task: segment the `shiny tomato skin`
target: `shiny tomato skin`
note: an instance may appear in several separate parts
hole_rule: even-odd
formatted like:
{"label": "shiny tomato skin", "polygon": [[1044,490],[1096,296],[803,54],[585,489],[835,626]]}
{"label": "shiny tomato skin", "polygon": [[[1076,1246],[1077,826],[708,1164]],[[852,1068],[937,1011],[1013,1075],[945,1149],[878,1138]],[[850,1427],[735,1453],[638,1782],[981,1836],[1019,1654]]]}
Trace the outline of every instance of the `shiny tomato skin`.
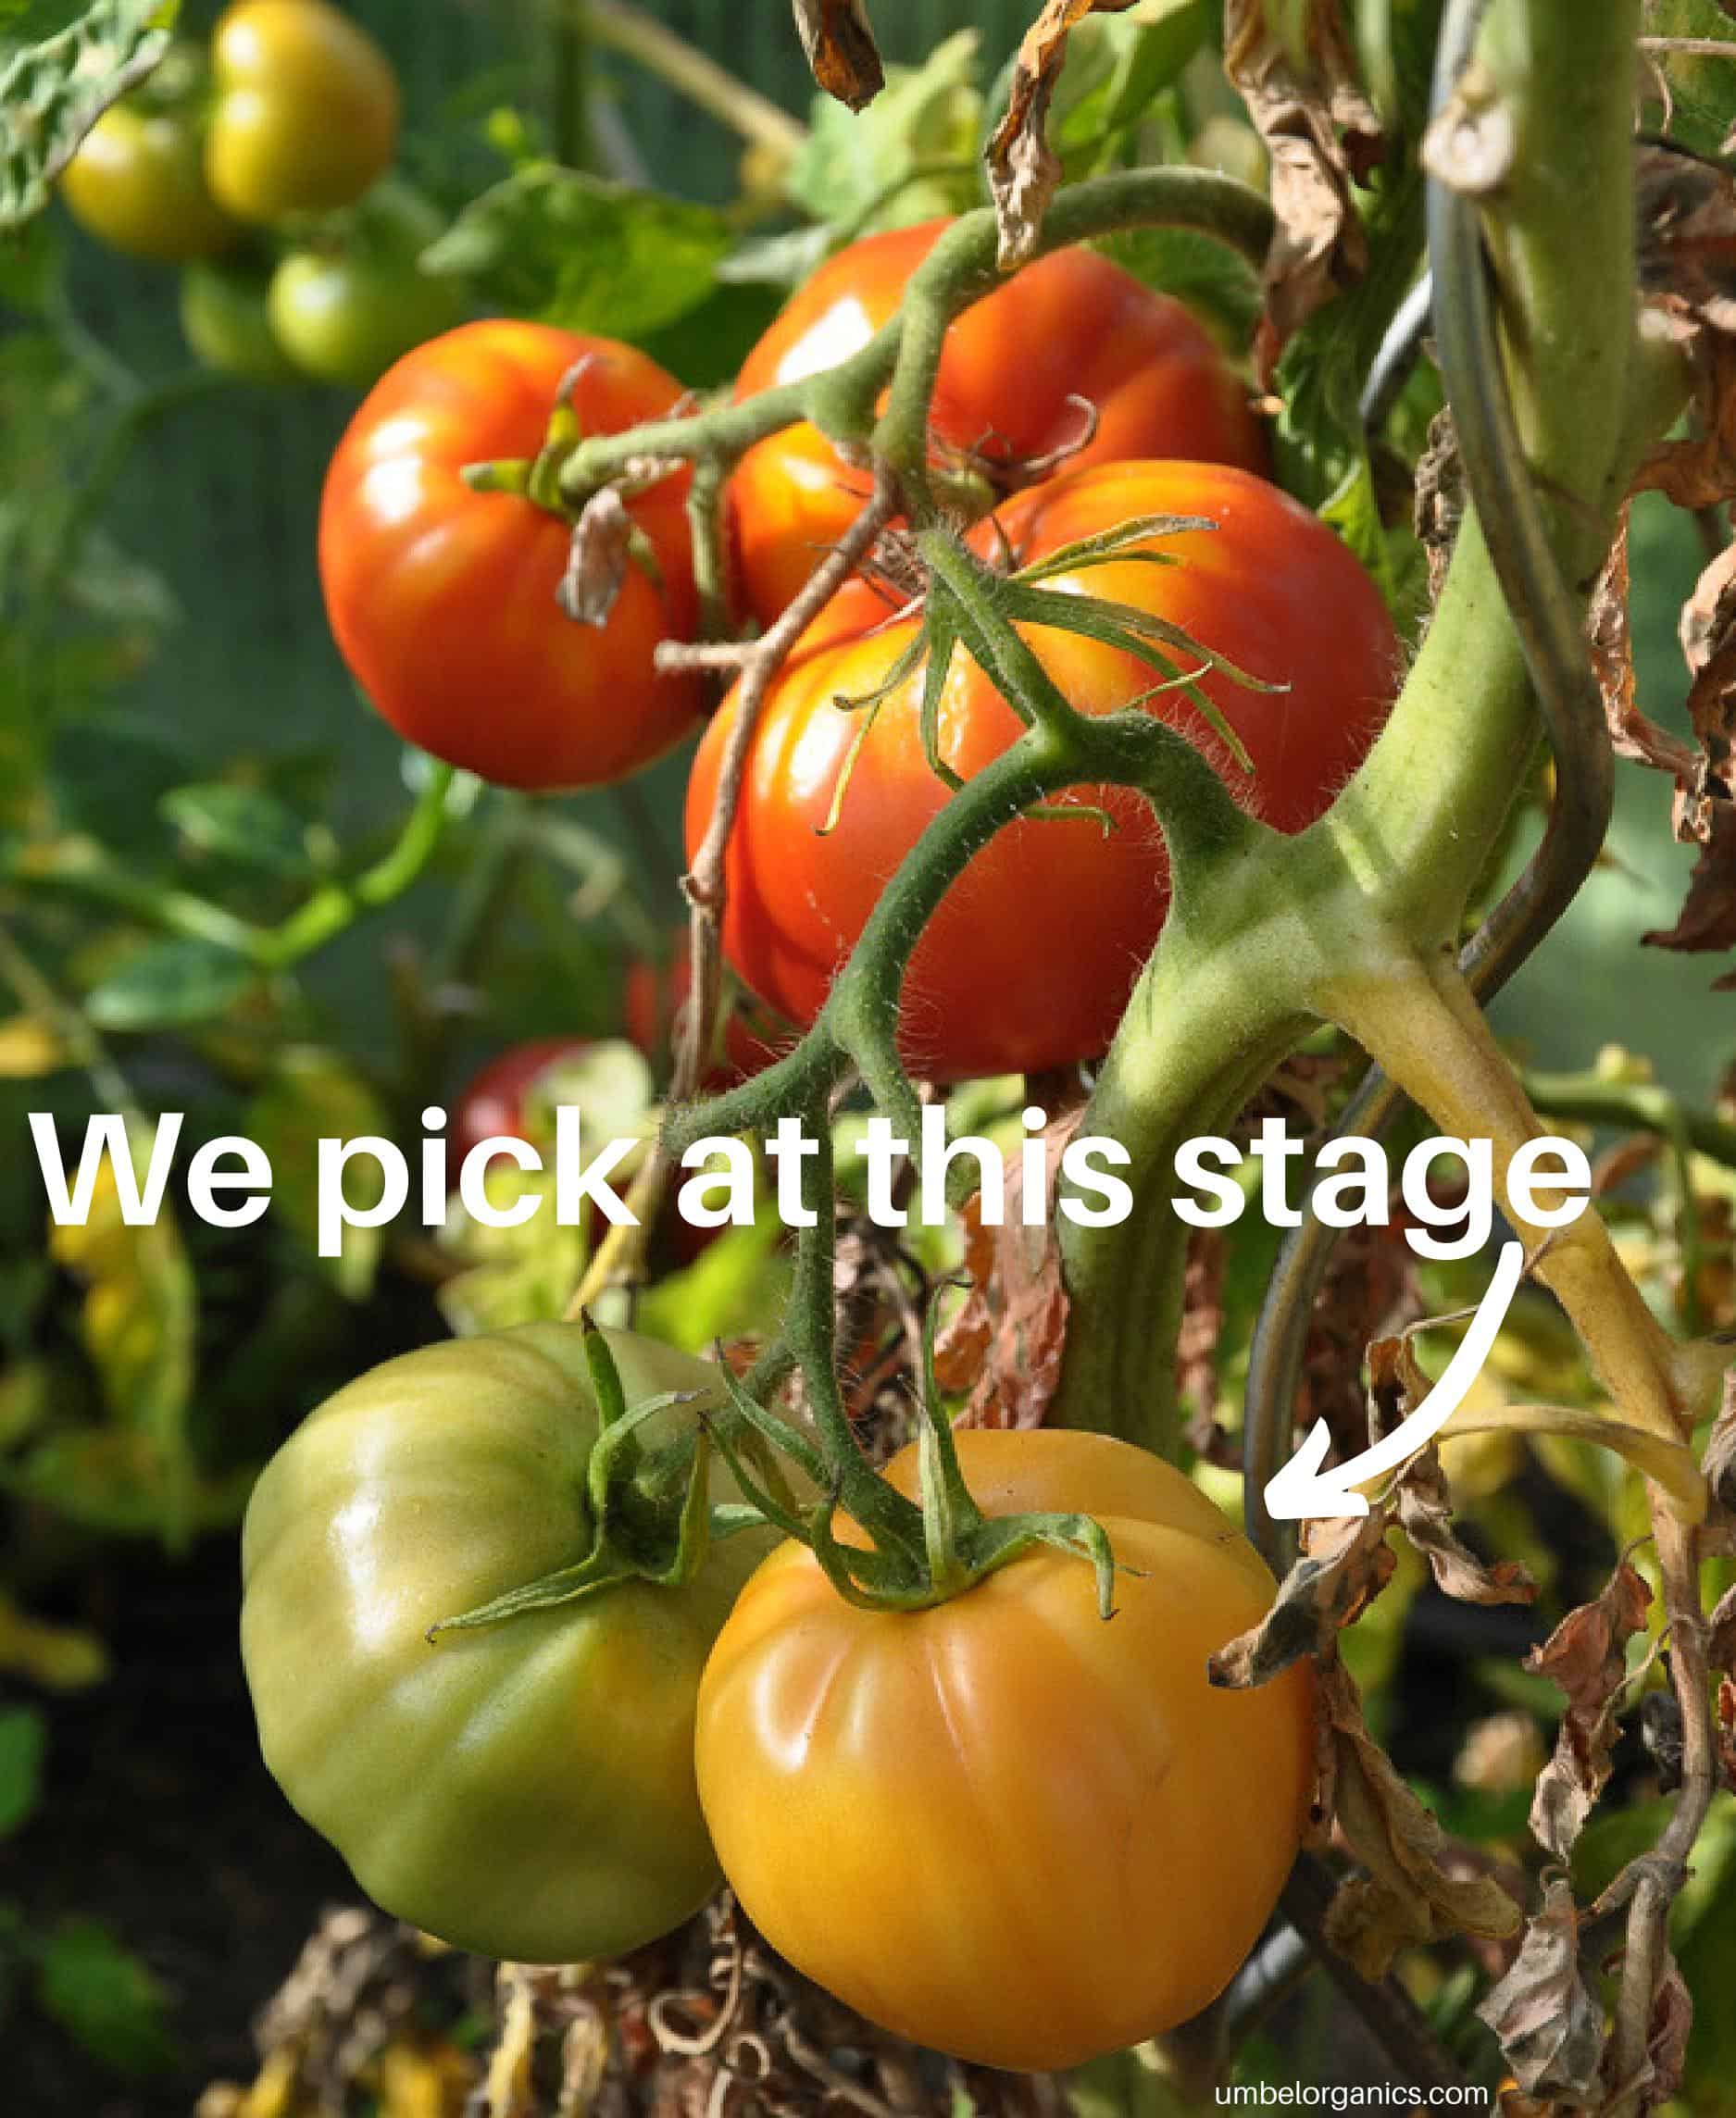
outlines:
{"label": "shiny tomato skin", "polygon": [[[1002,463],[1038,458],[1080,439],[1084,428],[1078,396],[1094,405],[1099,421],[1091,442],[1067,461],[1072,468],[1125,458],[1176,456],[1267,468],[1266,440],[1245,393],[1208,334],[1180,303],[1154,292],[1098,253],[1075,246],[1043,258],[957,318],[948,333],[933,404],[931,430],[939,442]],[[765,439],[745,455],[729,486],[730,521],[739,588],[748,608],[763,626],[771,623],[802,587],[821,552],[843,537],[869,490],[866,475],[844,465],[817,429],[804,423]],[[804,285],[750,354],[737,380],[738,399],[834,365],[863,346],[896,310],[910,277],[949,223],[939,219],[864,238],[833,255]]]}
{"label": "shiny tomato skin", "polygon": [[[1092,1567],[1049,1550],[1021,1559],[948,1604],[915,1614],[863,1612],[842,1601],[804,1547],[783,1544],[749,1581],[716,1643],[701,1683],[695,1753],[702,1803],[726,1875],[756,1925],[804,1973],[875,2022],[920,2044],[998,2068],[1050,2072],[1138,2042],[1195,2014],[1222,1989],[1260,1935],[1299,1847],[1313,1781],[1312,1680],[1305,1664],[1255,1692],[1216,1691],[1205,1678],[1206,1657],[1265,1613],[1274,1585],[1218,1537],[1130,1514],[1100,1516],[1121,1565],[1113,1620],[1100,1618]],[[1042,1460],[1062,1437],[1042,1431],[986,1439],[1031,1461],[1002,1480],[1023,1501],[1067,1508],[1101,1481],[1094,1468],[1043,1476]],[[1127,1507],[1152,1505],[1141,1472],[1130,1475]]]}
{"label": "shiny tomato skin", "polygon": [[[1169,462],[1113,464],[1068,474],[1013,497],[997,517],[1018,556],[1029,560],[1147,513],[1207,517],[1218,526],[1164,539],[1180,565],[1111,562],[1049,581],[1163,616],[1280,691],[1253,691],[1217,672],[1200,682],[1254,758],[1252,779],[1180,692],[1150,695],[1156,675],[1136,657],[1052,628],[1030,632],[1040,658],[1077,708],[1098,715],[1139,701],[1198,742],[1243,805],[1288,833],[1313,822],[1369,749],[1397,685],[1400,644],[1375,585],[1332,531],[1273,486],[1232,467]],[[724,953],[752,991],[799,1028],[811,1025],[888,880],[947,797],[922,754],[917,678],[881,702],[852,766],[835,829],[819,836],[861,719],[833,703],[875,692],[917,631],[914,618],[886,626],[887,604],[859,581],[836,596],[801,642],[768,698],[754,741],[728,860]],[[1168,889],[1160,835],[1144,801],[1124,790],[1085,788],[1061,798],[1101,807],[1116,823],[1106,837],[1094,820],[1025,819],[1004,829],[951,889],[915,951],[905,992],[900,1045],[916,1073],[941,1080],[1057,1067],[1091,1059],[1105,1050],[1167,911]],[[946,679],[941,712],[942,755],[967,779],[1017,739],[1018,720],[960,649]],[[685,818],[690,856],[707,823],[736,704],[733,693],[706,729],[691,775]],[[971,533],[985,557],[996,549],[989,524]]]}
{"label": "shiny tomato skin", "polygon": [[552,1037],[523,1041],[505,1048],[477,1072],[456,1101],[448,1133],[451,1164],[456,1169],[479,1143],[493,1137],[527,1139],[525,1104],[528,1095],[541,1078],[560,1062],[580,1056],[592,1046],[589,1039]]}
{"label": "shiny tomato skin", "polygon": [[329,619],[339,648],[365,695],[406,741],[500,785],[540,791],[605,784],[642,768],[674,745],[699,716],[704,693],[696,677],[658,675],[652,663],[656,641],[689,634],[697,614],[684,505],[687,476],[673,476],[628,504],[656,553],[662,586],[633,563],[605,628],[570,621],[555,602],[570,547],[568,525],[525,497],[471,492],[459,475],[467,464],[536,455],[563,377],[583,359],[570,399],[587,433],[609,432],[669,411],[681,388],[648,357],[615,341],[497,318],[460,327],[418,347],[393,367],[361,405],[329,468],[320,515],[319,564]]}
{"label": "shiny tomato skin", "polygon": [[[693,1578],[679,1589],[630,1580],[574,1602],[428,1640],[428,1628],[582,1558],[593,1532],[585,1485],[599,1414],[578,1326],[543,1324],[428,1346],[371,1369],[326,1400],[287,1440],[256,1483],[243,1531],[242,1651],[265,1761],[293,1807],[343,1854],[362,1886],[386,1910],[459,1947],[515,1960],[561,1962],[611,1956],[649,1942],[697,1911],[719,1879],[695,1793],[693,1744],[697,1684],[710,1643],[768,1537],[753,1530],[713,1546]],[[635,1333],[606,1331],[629,1406],[673,1390],[720,1402],[717,1368]],[[660,1443],[693,1431],[693,1403],[653,1414],[643,1438]],[[712,1461],[713,1498],[741,1498]]]}
{"label": "shiny tomato skin", "polygon": [[59,179],[60,194],[73,217],[86,231],[116,250],[156,263],[179,263],[216,255],[233,246],[242,231],[215,201],[205,184],[200,137],[189,113],[123,99],[99,117]]}
{"label": "shiny tomato skin", "polygon": [[237,219],[269,225],[294,214],[331,211],[353,203],[389,168],[396,152],[400,99],[395,74],[383,50],[356,21],[325,0],[235,0],[212,31],[211,60],[217,93],[206,143],[206,170],[214,196]]}

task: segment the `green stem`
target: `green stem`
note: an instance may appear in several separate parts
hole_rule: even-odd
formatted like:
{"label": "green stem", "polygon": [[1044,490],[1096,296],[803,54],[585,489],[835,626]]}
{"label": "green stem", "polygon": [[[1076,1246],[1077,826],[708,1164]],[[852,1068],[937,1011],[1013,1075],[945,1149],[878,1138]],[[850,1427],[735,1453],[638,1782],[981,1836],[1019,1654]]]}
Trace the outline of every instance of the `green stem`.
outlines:
{"label": "green stem", "polygon": [[[983,207],[956,220],[913,277],[904,307],[921,317],[909,368],[901,378],[902,312],[855,355],[830,370],[685,417],[663,420],[581,442],[562,467],[562,491],[569,503],[579,502],[645,455],[731,466],[758,440],[810,418],[834,439],[867,443],[875,432],[880,394],[893,381],[897,415],[881,437],[896,462],[927,462],[915,435],[926,431],[937,318],[955,317],[1000,283],[993,266],[997,238],[993,212]],[[1265,196],[1217,172],[1165,166],[1098,178],[1064,193],[1050,208],[1038,255],[1138,224],[1188,227],[1215,236],[1256,262],[1265,256],[1274,223]]]}
{"label": "green stem", "polygon": [[366,911],[379,908],[399,897],[422,874],[444,830],[447,797],[456,773],[451,766],[430,762],[428,777],[397,841],[379,862],[350,882],[336,882],[320,889],[293,916],[277,928],[257,933],[251,953],[266,969],[287,969],[336,936]]}
{"label": "green stem", "polygon": [[[1331,991],[1350,973],[1371,996],[1364,1028],[1383,1030],[1380,999],[1456,939],[1469,891],[1489,857],[1538,735],[1526,664],[1480,524],[1467,515],[1426,641],[1373,754],[1319,826],[1243,865],[1242,907],[1223,898],[1200,909],[1178,900],[1101,1078],[1085,1127],[1120,1139],[1133,1155],[1136,1215],[1118,1230],[1060,1231],[1073,1314],[1057,1411],[1063,1419],[1167,1432],[1174,1387],[1167,1361],[1151,1360],[1153,1314],[1177,1315],[1186,1244],[1169,1206],[1168,1161],[1192,1093],[1252,1074],[1264,1053],[1280,1056],[1307,1011],[1343,1020]],[[1504,316],[1528,318],[1523,334],[1508,334],[1530,380],[1518,404],[1523,444],[1533,477],[1557,499],[1547,516],[1553,553],[1581,608],[1613,525],[1613,505],[1630,462],[1635,331],[1628,100],[1634,0],[1567,19],[1530,0],[1493,0],[1485,86],[1513,121],[1518,152],[1489,210],[1505,230]],[[1655,1417],[1663,1411],[1655,1389],[1639,1389]],[[1284,947],[1258,946],[1262,922]]]}

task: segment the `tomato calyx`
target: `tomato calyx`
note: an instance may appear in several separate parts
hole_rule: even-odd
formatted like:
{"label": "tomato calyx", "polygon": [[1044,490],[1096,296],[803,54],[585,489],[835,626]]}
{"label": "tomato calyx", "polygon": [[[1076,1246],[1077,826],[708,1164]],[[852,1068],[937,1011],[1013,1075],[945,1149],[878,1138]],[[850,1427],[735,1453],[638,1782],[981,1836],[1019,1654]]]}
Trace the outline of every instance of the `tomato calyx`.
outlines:
{"label": "tomato calyx", "polygon": [[679,1589],[694,1579],[714,1539],[763,1525],[757,1507],[711,1504],[708,1483],[710,1428],[702,1420],[694,1433],[655,1449],[645,1447],[639,1431],[646,1422],[669,1409],[696,1402],[699,1391],[664,1391],[628,1406],[619,1376],[604,1335],[587,1313],[581,1316],[586,1357],[596,1399],[600,1432],[587,1462],[586,1487],[594,1540],[584,1558],[428,1628],[430,1645],[444,1632],[480,1628],[593,1596],[631,1580]]}
{"label": "tomato calyx", "polygon": [[737,1436],[712,1423],[711,1439],[760,1516],[808,1549],[841,1599],[860,1609],[909,1613],[948,1602],[1032,1551],[1047,1547],[1090,1563],[1096,1576],[1100,1616],[1114,1616],[1114,1583],[1118,1567],[1106,1531],[1083,1513],[1029,1513],[986,1516],[965,1480],[950,1423],[941,1405],[932,1353],[938,1305],[931,1305],[924,1328],[922,1388],[918,1399],[919,1500],[913,1503],[869,1466],[854,1446],[836,1461],[782,1417],[760,1404],[725,1365],[721,1374],[726,1394],[749,1432],[787,1457],[823,1496],[806,1508],[795,1505],[786,1489],[776,1493],[743,1459]]}

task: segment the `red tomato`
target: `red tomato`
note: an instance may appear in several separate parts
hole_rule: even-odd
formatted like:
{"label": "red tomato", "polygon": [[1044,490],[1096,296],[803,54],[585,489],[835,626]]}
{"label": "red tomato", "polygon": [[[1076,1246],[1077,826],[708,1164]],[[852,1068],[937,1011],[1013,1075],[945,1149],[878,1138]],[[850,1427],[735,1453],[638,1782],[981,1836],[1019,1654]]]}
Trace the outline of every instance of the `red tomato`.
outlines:
{"label": "red tomato", "polygon": [[402,736],[432,754],[505,786],[541,791],[606,784],[647,766],[685,734],[702,708],[698,679],[656,673],[652,654],[658,638],[688,636],[696,617],[682,473],[628,503],[655,552],[662,585],[631,564],[611,616],[601,629],[568,619],[555,601],[570,547],[568,523],[524,497],[471,492],[459,474],[468,464],[537,455],[564,375],[584,360],[569,399],[586,433],[608,433],[670,411],[681,386],[649,358],[623,343],[524,322],[494,319],[463,326],[417,347],[390,369],[359,408],[328,471],[320,518],[319,562],[327,611],[340,650],[367,697]]}
{"label": "red tomato", "polygon": [[[1253,758],[1251,779],[1180,692],[1151,692],[1155,675],[1142,660],[1071,633],[1035,628],[1030,642],[1063,691],[1081,712],[1104,714],[1137,702],[1187,734],[1213,760],[1243,806],[1289,833],[1318,818],[1370,747],[1397,684],[1400,646],[1380,593],[1352,554],[1317,517],[1271,485],[1234,467],[1172,462],[1105,465],[1052,480],[1010,500],[998,523],[1024,561],[1147,513],[1205,517],[1219,527],[1164,539],[1178,566],[1119,561],[1073,572],[1046,583],[1155,612],[1282,691],[1255,691],[1217,672],[1200,682]],[[861,720],[833,701],[875,692],[917,630],[914,618],[886,626],[884,602],[855,581],[821,615],[770,691],[756,736],[727,864],[726,956],[752,990],[796,1025],[810,1026],[887,881],[947,797],[923,755],[918,726],[919,675],[882,701],[854,761],[835,829],[818,836]],[[955,882],[917,947],[906,985],[900,1042],[914,1071],[939,1079],[1067,1066],[1104,1052],[1161,928],[1169,894],[1160,835],[1144,801],[1127,790],[1078,787],[1063,799],[1105,809],[1117,826],[1106,837],[1093,820],[1025,819],[1004,829]],[[962,651],[947,677],[941,710],[941,754],[967,779],[1009,747],[1021,724]],[[690,855],[711,816],[735,694],[707,727],[690,778],[686,825]],[[985,554],[995,548],[991,524],[972,534]]]}
{"label": "red tomato", "polygon": [[[628,971],[624,994],[625,1034],[654,1063],[671,1051],[691,989],[691,958],[685,935],[678,941],[672,959],[664,966],[641,958]],[[794,1039],[750,1002],[745,1008],[739,1003],[731,1009],[723,1032],[721,1056],[700,1083],[705,1091],[717,1094],[758,1074],[792,1049]]]}
{"label": "red tomato", "polygon": [[451,1166],[456,1170],[473,1149],[484,1140],[496,1137],[529,1139],[525,1106],[531,1091],[544,1074],[562,1061],[577,1057],[590,1048],[591,1040],[553,1037],[524,1041],[506,1048],[479,1070],[457,1098],[449,1131]]}
{"label": "red tomato", "polygon": [[[1043,456],[1077,440],[1085,429],[1077,396],[1095,406],[1098,423],[1091,443],[1068,461],[1073,468],[1126,458],[1180,456],[1265,470],[1267,446],[1245,393],[1207,333],[1180,303],[1152,291],[1097,253],[1076,246],[1043,257],[959,318],[949,331],[933,403],[931,430],[936,442],[1002,467]],[[771,622],[801,589],[819,555],[846,531],[870,489],[865,474],[846,467],[817,430],[805,423],[767,438],[744,455],[729,487],[734,551],[744,603],[764,626]],[[861,348],[896,311],[908,280],[949,222],[939,219],[865,238],[833,255],[801,289],[749,355],[736,383],[738,399],[835,365]]]}

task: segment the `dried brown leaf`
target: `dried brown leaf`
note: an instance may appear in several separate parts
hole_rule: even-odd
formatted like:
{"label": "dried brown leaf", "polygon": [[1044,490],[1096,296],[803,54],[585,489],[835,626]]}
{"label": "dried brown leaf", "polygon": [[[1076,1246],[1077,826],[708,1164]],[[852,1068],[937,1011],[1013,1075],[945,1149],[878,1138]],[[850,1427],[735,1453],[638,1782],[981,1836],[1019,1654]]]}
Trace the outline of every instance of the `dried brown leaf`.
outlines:
{"label": "dried brown leaf", "polygon": [[1616,538],[1592,596],[1588,620],[1590,644],[1616,756],[1669,771],[1684,781],[1692,774],[1694,761],[1692,747],[1653,722],[1638,707],[1630,620],[1629,515],[1624,506]]}
{"label": "dried brown leaf", "polygon": [[1355,1620],[1388,1582],[1396,1565],[1396,1556],[1384,1542],[1394,1511],[1384,1505],[1371,1508],[1368,1515],[1311,1520],[1304,1526],[1304,1551],[1280,1585],[1276,1601],[1261,1625],[1225,1645],[1207,1663],[1209,1682],[1221,1688],[1244,1688],[1265,1683],[1302,1657],[1329,1653],[1339,1631]]}
{"label": "dried brown leaf", "polygon": [[560,606],[570,619],[600,629],[606,625],[624,582],[631,559],[635,526],[618,492],[612,485],[600,488],[585,505],[573,530],[568,565],[557,592]]}
{"label": "dried brown leaf", "polygon": [[1453,1874],[1442,1862],[1448,1846],[1442,1827],[1405,1781],[1365,1727],[1358,1690],[1341,1663],[1333,1662],[1320,1673],[1319,1703],[1332,1732],[1335,1755],[1335,1813],[1340,1830],[1368,1873],[1342,1884],[1324,1922],[1326,1938],[1370,1982],[1384,1978],[1400,1949],[1458,1935],[1498,1940],[1517,1931],[1520,1911],[1504,1888],[1488,1874]]}
{"label": "dried brown leaf", "polygon": [[[1458,1539],[1452,1526],[1452,1495],[1436,1447],[1430,1445],[1410,1460],[1399,1476],[1394,1492],[1398,1519],[1415,1547],[1427,1558],[1437,1584],[1451,1598],[1484,1605],[1530,1601],[1536,1594],[1535,1584],[1523,1566],[1510,1561],[1486,1565]],[[1414,1326],[1402,1333],[1372,1341],[1368,1350],[1371,1409],[1370,1434],[1373,1439],[1399,1426],[1426,1396],[1431,1385],[1414,1356]]]}
{"label": "dried brown leaf", "polygon": [[1569,1881],[1558,1875],[1546,1880],[1542,1908],[1529,1922],[1521,1947],[1510,1969],[1477,2009],[1478,2016],[1495,2032],[1516,2081],[1531,2096],[1561,2096],[1576,2102],[1589,2101],[1596,2083],[1605,2043],[1603,2011],[1586,1986],[1579,1963],[1579,1917]]}
{"label": "dried brown leaf", "polygon": [[794,0],[795,21],[811,69],[820,88],[855,111],[864,107],[884,86],[884,70],[863,0]]}
{"label": "dried brown leaf", "polygon": [[1606,2108],[1618,2103],[1643,2115],[1670,2101],[1680,2085],[1693,2017],[1693,2000],[1673,1956],[1667,1951],[1653,2000],[1643,2063],[1635,2077],[1622,2082],[1612,2077],[1616,2048],[1613,2040],[1605,2056],[1605,2072],[1597,2108]]}
{"label": "dried brown leaf", "polygon": [[1380,159],[1383,147],[1379,118],[1359,86],[1343,11],[1333,0],[1311,0],[1303,31],[1310,67],[1299,73],[1287,41],[1272,31],[1264,0],[1227,0],[1224,25],[1226,71],[1243,97],[1268,151],[1277,229],[1264,271],[1266,311],[1255,345],[1261,383],[1268,384],[1288,337],[1316,309],[1362,276],[1368,262],[1367,239],[1351,194],[1351,181]]}
{"label": "dried brown leaf", "polygon": [[1062,1155],[1083,1116],[1082,1101],[1058,1113],[1041,1136],[1044,1148],[1044,1211],[1040,1227],[1023,1226],[1021,1166],[1018,1161],[1008,1167],[1002,1226],[983,1227],[979,1195],[965,1208],[966,1266],[971,1291],[936,1345],[936,1373],[943,1389],[970,1391],[959,1425],[999,1427],[1034,1427],[1043,1425],[1059,1381],[1070,1303],[1063,1283],[1054,1204]]}
{"label": "dried brown leaf", "polygon": [[1567,1699],[1554,1756],[1539,1780],[1530,1813],[1530,1827],[1540,1844],[1565,1862],[1609,1775],[1614,1728],[1611,1707],[1626,1676],[1625,1644],[1646,1625],[1653,1591],[1625,1558],[1598,1599],[1568,1613],[1543,1645],[1526,1657],[1527,1669],[1551,1678]]}
{"label": "dried brown leaf", "polygon": [[1135,0],[1045,0],[1041,14],[1023,37],[1016,60],[1007,108],[986,150],[990,186],[999,226],[999,262],[1004,269],[1012,269],[1030,257],[1038,241],[1044,214],[1062,176],[1062,167],[1045,137],[1048,108],[1063,67],[1070,31],[1090,14],[1123,12]]}

